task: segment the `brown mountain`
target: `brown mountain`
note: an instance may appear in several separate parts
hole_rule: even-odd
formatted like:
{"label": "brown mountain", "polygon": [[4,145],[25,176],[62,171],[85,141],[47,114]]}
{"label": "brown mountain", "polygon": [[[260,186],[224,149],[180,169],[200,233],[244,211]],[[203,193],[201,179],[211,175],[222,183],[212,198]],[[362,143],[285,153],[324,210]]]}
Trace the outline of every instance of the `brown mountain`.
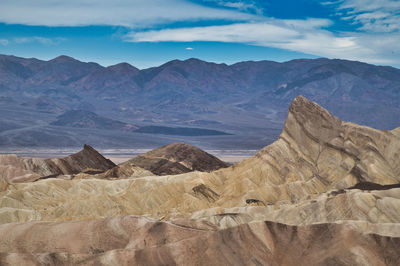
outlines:
{"label": "brown mountain", "polygon": [[96,175],[97,178],[125,178],[139,175],[143,176],[147,173],[143,173],[142,169],[149,171],[150,175],[170,175],[186,173],[194,171],[207,172],[213,171],[222,168],[228,167],[228,164],[220,160],[216,157],[194,146],[183,143],[173,143],[145,153],[118,165],[102,174]]}
{"label": "brown mountain", "polygon": [[84,145],[84,149],[79,152],[63,158],[48,159],[36,158],[22,158],[15,155],[0,155],[0,181],[3,180],[11,183],[33,181],[61,175],[69,175],[76,174],[89,169],[96,171],[104,171],[115,166],[114,163],[104,157],[89,145]]}
{"label": "brown mountain", "polygon": [[174,143],[167,145],[151,151],[136,157],[120,165],[120,167],[124,167],[124,165],[132,164],[148,170],[157,175],[169,175],[185,173],[193,171],[210,172],[222,168],[228,167],[228,164],[220,160],[216,157],[194,146],[183,143]]}

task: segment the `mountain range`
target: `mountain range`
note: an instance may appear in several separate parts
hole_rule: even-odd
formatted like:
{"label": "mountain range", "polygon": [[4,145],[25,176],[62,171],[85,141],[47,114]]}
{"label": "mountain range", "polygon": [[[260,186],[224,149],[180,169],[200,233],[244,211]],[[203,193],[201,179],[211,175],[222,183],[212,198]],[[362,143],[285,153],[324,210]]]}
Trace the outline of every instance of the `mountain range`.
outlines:
{"label": "mountain range", "polygon": [[[184,61],[174,60],[157,67],[140,70],[126,63],[105,67],[95,63],[85,63],[63,55],[48,61],[0,55],[0,147],[77,147],[87,143],[95,144],[101,147],[155,147],[177,141],[183,141],[205,148],[239,148],[258,149],[272,142],[280,133],[290,102],[298,95],[303,95],[327,108],[344,120],[366,125],[381,129],[392,129],[400,126],[400,70],[392,67],[377,66],[359,62],[334,59],[300,59],[281,63],[269,61],[242,62],[231,65],[211,63],[192,58]],[[74,114],[95,114],[84,123],[60,123],[60,117]],[[131,130],[121,130],[127,124],[143,129],[138,132]],[[193,134],[191,130],[181,128],[204,129],[206,133]],[[97,127],[96,116],[102,118],[103,126]],[[222,131],[222,135],[209,133]]]}

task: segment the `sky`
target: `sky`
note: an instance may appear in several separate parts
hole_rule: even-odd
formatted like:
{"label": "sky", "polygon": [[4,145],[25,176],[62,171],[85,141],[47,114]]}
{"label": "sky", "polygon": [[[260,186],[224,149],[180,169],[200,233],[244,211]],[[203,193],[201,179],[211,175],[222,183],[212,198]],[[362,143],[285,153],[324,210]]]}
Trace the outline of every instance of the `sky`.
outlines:
{"label": "sky", "polygon": [[230,64],[241,61],[260,60],[286,61],[299,58],[310,58],[327,57],[361,61],[378,65],[387,65],[400,68],[400,0],[394,0],[237,0],[56,0],[0,0],[0,53],[44,60],[49,60],[60,55],[67,55],[86,62],[95,62],[107,66],[123,62],[127,62],[141,69],[160,65],[168,61],[176,59],[184,60],[192,57],[213,62]]}

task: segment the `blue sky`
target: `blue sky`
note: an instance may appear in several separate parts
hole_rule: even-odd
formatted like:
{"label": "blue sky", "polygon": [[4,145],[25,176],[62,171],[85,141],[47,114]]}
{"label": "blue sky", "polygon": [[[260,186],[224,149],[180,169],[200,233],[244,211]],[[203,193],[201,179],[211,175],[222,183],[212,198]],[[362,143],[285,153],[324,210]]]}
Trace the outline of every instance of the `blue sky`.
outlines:
{"label": "blue sky", "polygon": [[264,60],[285,61],[297,58],[310,58],[323,57],[356,60],[381,65],[400,67],[400,0],[326,0],[322,1],[312,0],[142,0],[70,0],[66,1],[54,0],[0,0],[0,53],[47,60],[63,54],[71,56],[83,61],[94,61],[106,66],[122,62],[128,62],[136,67],[143,68],[159,65],[173,59],[185,59],[194,57],[209,61],[231,63],[249,60]]}

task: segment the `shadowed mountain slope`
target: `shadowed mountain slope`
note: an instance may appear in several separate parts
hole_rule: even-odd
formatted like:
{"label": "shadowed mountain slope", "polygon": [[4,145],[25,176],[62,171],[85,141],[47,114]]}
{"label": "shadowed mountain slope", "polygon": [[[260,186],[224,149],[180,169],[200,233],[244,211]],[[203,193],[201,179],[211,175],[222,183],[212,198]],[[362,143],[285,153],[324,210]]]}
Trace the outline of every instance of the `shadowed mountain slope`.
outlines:
{"label": "shadowed mountain slope", "polygon": [[129,167],[129,165],[135,165],[150,171],[154,174],[159,175],[168,175],[185,173],[194,171],[207,172],[213,171],[222,168],[228,167],[228,164],[222,161],[216,157],[196,147],[183,143],[173,143],[168,145],[167,145],[138,156],[126,162],[119,165],[118,167],[123,168]]}
{"label": "shadowed mountain slope", "polygon": [[52,122],[51,125],[59,126],[63,126],[83,128],[93,128],[97,129],[118,130],[134,130],[138,128],[137,126],[125,123],[119,121],[106,118],[89,111],[79,110],[72,110],[67,112],[57,117],[57,120]]}

